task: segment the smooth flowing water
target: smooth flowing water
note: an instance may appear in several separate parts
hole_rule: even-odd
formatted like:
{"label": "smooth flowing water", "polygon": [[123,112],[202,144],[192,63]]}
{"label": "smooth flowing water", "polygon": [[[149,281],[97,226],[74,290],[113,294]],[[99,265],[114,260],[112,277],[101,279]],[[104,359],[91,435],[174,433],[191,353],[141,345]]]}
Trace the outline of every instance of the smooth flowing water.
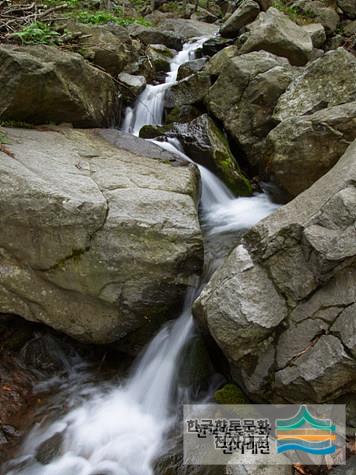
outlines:
{"label": "smooth flowing water", "polygon": [[[188,292],[182,314],[178,319],[167,323],[153,339],[132,370],[125,383],[102,387],[91,387],[85,390],[81,402],[71,403],[72,409],[56,422],[44,422],[35,427],[28,436],[17,459],[11,462],[6,473],[12,475],[153,475],[152,463],[165,450],[165,436],[176,420],[177,409],[174,404],[178,384],[176,374],[182,349],[192,335],[194,325],[191,313],[191,306],[199,291],[199,282],[197,288]],[[257,194],[250,198],[235,198],[220,180],[204,167],[199,166],[202,181],[201,214],[204,229],[207,234],[218,235],[222,233],[245,230],[278,207],[272,203],[266,194]],[[147,87],[138,99],[134,108],[127,110],[123,130],[137,135],[142,126],[148,124],[160,124],[162,120],[165,90],[176,80],[178,66],[191,58],[205,39],[201,38],[197,41],[187,44],[171,63],[171,70],[165,84]],[[40,464],[36,459],[39,447],[59,433],[61,442],[57,444],[57,456],[47,465]],[[156,142],[162,147],[190,160],[181,150],[179,142],[173,140],[165,143]]]}

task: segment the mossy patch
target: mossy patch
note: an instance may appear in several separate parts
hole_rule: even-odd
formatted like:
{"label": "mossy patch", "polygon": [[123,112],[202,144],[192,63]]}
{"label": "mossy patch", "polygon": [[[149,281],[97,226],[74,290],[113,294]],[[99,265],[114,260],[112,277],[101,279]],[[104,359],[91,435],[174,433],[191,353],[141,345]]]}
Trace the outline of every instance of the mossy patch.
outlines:
{"label": "mossy patch", "polygon": [[234,384],[230,383],[225,385],[221,388],[214,392],[214,399],[216,403],[221,404],[228,404],[232,405],[239,404],[250,404],[248,400],[242,391]]}
{"label": "mossy patch", "polygon": [[253,192],[251,183],[241,170],[236,161],[232,153],[227,140],[224,134],[215,124],[211,119],[208,127],[211,142],[214,146],[215,151],[214,154],[214,159],[219,176],[235,195],[240,196],[250,196]]}

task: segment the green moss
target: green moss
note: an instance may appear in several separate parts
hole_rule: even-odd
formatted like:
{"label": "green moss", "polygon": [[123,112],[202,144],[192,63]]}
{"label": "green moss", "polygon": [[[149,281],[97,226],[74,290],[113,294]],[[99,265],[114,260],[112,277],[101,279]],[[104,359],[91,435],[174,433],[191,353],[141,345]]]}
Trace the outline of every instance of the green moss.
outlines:
{"label": "green moss", "polygon": [[9,144],[11,143],[8,137],[8,136],[5,131],[0,130],[0,144],[3,145]]}
{"label": "green moss", "polygon": [[75,13],[75,19],[81,23],[98,25],[101,24],[106,24],[110,22],[118,25],[125,26],[129,25],[134,23],[139,24],[146,26],[151,26],[150,22],[141,17],[127,17],[123,15],[119,9],[116,9],[115,12],[101,11],[94,12],[87,10],[81,10]]}
{"label": "green moss", "polygon": [[240,196],[250,196],[253,192],[251,184],[249,180],[243,173],[239,167],[231,151],[227,139],[222,131],[211,120],[210,122],[209,129],[211,142],[215,144],[216,149],[214,158],[219,176],[235,195]]}
{"label": "green moss", "polygon": [[248,400],[242,391],[235,384],[226,384],[221,388],[214,392],[214,400],[219,404],[249,404]]}
{"label": "green moss", "polygon": [[171,126],[167,125],[163,126],[145,125],[140,129],[139,133],[139,137],[147,139],[153,139],[164,135],[167,133],[172,132],[172,130]]}

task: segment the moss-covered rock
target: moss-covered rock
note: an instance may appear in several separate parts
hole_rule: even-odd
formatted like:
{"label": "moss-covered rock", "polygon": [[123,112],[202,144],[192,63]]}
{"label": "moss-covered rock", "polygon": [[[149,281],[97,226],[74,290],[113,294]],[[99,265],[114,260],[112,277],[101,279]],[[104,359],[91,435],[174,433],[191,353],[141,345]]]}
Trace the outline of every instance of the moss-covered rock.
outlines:
{"label": "moss-covered rock", "polygon": [[193,74],[202,70],[206,62],[206,58],[200,58],[189,61],[188,61],[180,66],[178,70],[177,76],[177,80],[180,80],[185,78]]}
{"label": "moss-covered rock", "polygon": [[152,139],[166,135],[175,135],[174,129],[169,125],[162,126],[156,125],[145,125],[140,129],[139,134],[140,137],[146,139]]}
{"label": "moss-covered rock", "polygon": [[148,46],[146,50],[146,54],[153,66],[156,72],[170,72],[170,65],[171,59],[176,55],[176,51],[165,46],[160,44],[154,44]]}
{"label": "moss-covered rock", "polygon": [[210,76],[202,71],[185,78],[174,85],[167,91],[165,98],[165,104],[166,108],[171,109],[175,107],[180,107],[183,105],[192,105],[201,102],[207,94],[211,85]]}
{"label": "moss-covered rock", "polygon": [[219,128],[212,118],[205,113],[187,124],[176,124],[177,135],[186,153],[196,162],[208,168],[220,177],[233,193],[239,196],[249,196],[252,192],[252,188],[248,179],[241,170],[231,150],[228,142],[224,134]]}
{"label": "moss-covered rock", "polygon": [[214,400],[219,404],[232,404],[230,405],[237,404],[239,405],[244,404],[249,404],[249,401],[245,395],[240,388],[239,388],[234,384],[228,383],[230,384],[226,384],[221,388],[214,392]]}
{"label": "moss-covered rock", "polygon": [[181,123],[185,123],[189,122],[193,120],[202,114],[202,110],[195,106],[191,105],[183,105],[180,107],[175,107],[167,112],[165,119],[165,124],[170,124],[176,122]]}

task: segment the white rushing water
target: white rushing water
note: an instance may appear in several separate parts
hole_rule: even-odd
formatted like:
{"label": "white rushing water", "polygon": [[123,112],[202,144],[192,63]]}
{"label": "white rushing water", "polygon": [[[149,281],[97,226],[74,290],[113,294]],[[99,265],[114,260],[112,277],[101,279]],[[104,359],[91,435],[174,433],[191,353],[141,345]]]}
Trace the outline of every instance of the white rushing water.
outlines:
{"label": "white rushing water", "polygon": [[[166,324],[151,342],[133,369],[125,385],[91,390],[87,399],[56,422],[35,427],[26,439],[19,457],[10,464],[7,475],[153,475],[152,463],[164,446],[164,439],[168,430],[174,423],[177,411],[172,406],[173,396],[177,390],[176,371],[182,349],[192,334],[193,324],[191,305],[198,292],[193,290],[187,296],[183,312],[179,318]],[[278,207],[271,203],[267,195],[261,193],[249,198],[235,198],[222,182],[207,169],[199,165],[202,183],[201,205],[203,222],[207,232],[214,234],[248,228]],[[178,66],[192,58],[195,51],[205,39],[200,39],[193,43],[187,44],[172,62],[171,71],[165,84],[147,87],[137,101],[134,109],[128,109],[123,129],[138,136],[141,126],[148,124],[160,124],[162,120],[165,90],[176,80]],[[60,453],[50,464],[43,465],[35,461],[35,455],[38,447],[55,433],[62,433],[64,437]],[[190,160],[182,151],[178,142],[173,140],[164,143],[154,142],[162,147],[179,155],[186,160]]]}

